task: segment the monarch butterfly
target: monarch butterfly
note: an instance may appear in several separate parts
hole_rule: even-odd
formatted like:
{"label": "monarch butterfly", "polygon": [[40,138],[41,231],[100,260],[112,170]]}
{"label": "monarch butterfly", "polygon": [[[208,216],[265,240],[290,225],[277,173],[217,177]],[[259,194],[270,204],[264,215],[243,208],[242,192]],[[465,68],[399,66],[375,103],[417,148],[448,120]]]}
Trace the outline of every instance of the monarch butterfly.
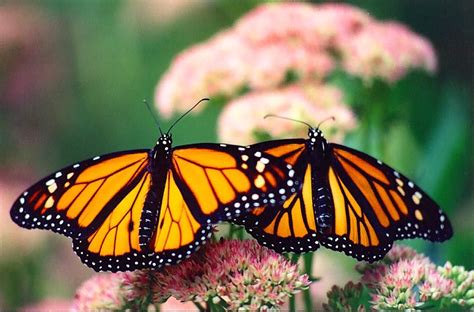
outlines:
{"label": "monarch butterfly", "polygon": [[293,166],[295,171],[294,179],[302,181],[296,193],[292,194],[282,205],[260,207],[244,215],[235,218],[235,222],[245,226],[248,232],[262,244],[279,252],[290,252],[301,253],[315,250],[321,245],[333,250],[340,251],[359,260],[374,261],[382,258],[391,247],[394,240],[418,237],[434,241],[443,241],[452,237],[452,228],[447,217],[433,200],[415,184],[397,171],[368,155],[345,146],[327,142],[319,127],[314,128],[303,122],[309,127],[307,139],[291,139],[271,141],[255,144],[254,148],[284,160]]}
{"label": "monarch butterfly", "polygon": [[146,268],[157,268],[165,264],[174,264],[188,256],[211,236],[213,223],[230,219],[257,206],[283,201],[281,195],[296,191],[293,187],[280,187],[286,179],[292,179],[293,168],[277,158],[250,147],[220,144],[200,144],[172,147],[172,137],[169,133],[176,121],[166,133],[162,133],[153,149],[118,152],[93,158],[62,169],[43,179],[26,190],[14,203],[10,213],[13,221],[24,228],[48,229],[72,238],[74,250],[85,264],[97,271],[127,271]]}

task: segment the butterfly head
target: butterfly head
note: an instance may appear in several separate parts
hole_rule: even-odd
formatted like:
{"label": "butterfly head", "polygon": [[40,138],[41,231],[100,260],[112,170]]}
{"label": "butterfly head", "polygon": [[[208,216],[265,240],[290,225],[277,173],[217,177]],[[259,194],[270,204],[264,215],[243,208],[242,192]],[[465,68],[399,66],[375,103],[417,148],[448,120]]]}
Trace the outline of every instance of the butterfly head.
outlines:
{"label": "butterfly head", "polygon": [[327,148],[328,143],[327,142],[322,131],[317,127],[316,128],[310,127],[308,130],[308,137],[309,137],[308,141],[309,149],[314,152],[315,152],[320,155],[324,155]]}
{"label": "butterfly head", "polygon": [[172,134],[170,133],[163,133],[158,139],[156,143],[157,146],[171,146],[172,142]]}
{"label": "butterfly head", "polygon": [[171,154],[172,146],[172,135],[169,133],[162,133],[160,137],[159,137],[153,150],[153,153],[154,157],[158,157],[158,155],[162,154],[169,155]]}
{"label": "butterfly head", "polygon": [[314,141],[318,140],[319,139],[324,139],[324,135],[322,131],[318,128],[316,128],[310,127],[308,130],[308,135],[310,139],[314,139]]}

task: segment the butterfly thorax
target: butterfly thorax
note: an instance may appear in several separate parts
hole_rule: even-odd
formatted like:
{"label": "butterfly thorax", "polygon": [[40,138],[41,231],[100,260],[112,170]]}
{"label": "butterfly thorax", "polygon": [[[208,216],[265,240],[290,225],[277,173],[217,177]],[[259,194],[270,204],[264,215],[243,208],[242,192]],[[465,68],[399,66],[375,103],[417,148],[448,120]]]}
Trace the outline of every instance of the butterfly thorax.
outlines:
{"label": "butterfly thorax", "polygon": [[317,161],[311,161],[312,165],[318,170],[323,170],[327,169],[328,163],[328,143],[323,134],[321,130],[317,128],[309,128],[308,133],[309,138],[307,141],[307,148],[309,152],[311,160],[317,159]]}
{"label": "butterfly thorax", "polygon": [[329,146],[327,141],[324,137],[322,131],[317,128],[310,128],[308,132],[309,139],[307,141],[307,146],[309,154],[309,162],[311,165],[311,176],[313,204],[316,215],[317,227],[319,232],[324,233],[330,231],[333,224],[332,199],[325,178],[329,169]]}
{"label": "butterfly thorax", "polygon": [[155,146],[149,153],[149,165],[147,169],[151,175],[151,180],[150,189],[145,200],[145,204],[140,221],[139,238],[141,248],[146,249],[157,226],[157,221],[162,202],[164,186],[171,163],[172,149],[172,136],[166,133],[161,135],[157,141]]}

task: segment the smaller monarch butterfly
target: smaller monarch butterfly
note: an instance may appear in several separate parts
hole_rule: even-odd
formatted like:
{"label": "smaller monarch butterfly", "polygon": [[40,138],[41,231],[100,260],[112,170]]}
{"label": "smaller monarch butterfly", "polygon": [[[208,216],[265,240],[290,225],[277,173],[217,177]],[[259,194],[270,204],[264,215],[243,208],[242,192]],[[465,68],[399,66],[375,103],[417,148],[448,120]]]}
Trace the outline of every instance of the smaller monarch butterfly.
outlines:
{"label": "smaller monarch butterfly", "polygon": [[295,192],[294,187],[281,187],[287,179],[291,180],[292,166],[273,156],[264,153],[254,148],[222,144],[194,144],[173,148],[170,130],[192,108],[174,123],[166,133],[162,133],[153,149],[118,152],[93,158],[62,169],[41,180],[22,193],[13,205],[10,213],[13,221],[24,228],[48,229],[72,238],[74,250],[85,264],[97,271],[128,271],[147,268],[157,268],[165,264],[174,264],[189,256],[212,235],[212,224],[233,218],[257,206],[282,202],[281,194]]}
{"label": "smaller monarch butterfly", "polygon": [[[290,252],[301,253],[316,250],[320,244],[332,250],[341,251],[359,260],[374,261],[382,258],[390,249],[394,240],[419,237],[427,240],[440,242],[449,239],[453,234],[451,225],[447,217],[433,200],[408,178],[373,157],[345,146],[327,142],[319,127],[314,128],[309,124],[302,122],[309,127],[307,139],[291,139],[270,141],[256,144],[252,147],[271,155],[283,159],[294,167],[295,173],[294,179],[301,181],[297,192],[292,195],[281,205],[261,207],[236,218],[234,222],[245,226],[248,232],[262,244],[279,252]],[[290,118],[268,115],[299,122]],[[289,179],[288,184],[294,183]]]}

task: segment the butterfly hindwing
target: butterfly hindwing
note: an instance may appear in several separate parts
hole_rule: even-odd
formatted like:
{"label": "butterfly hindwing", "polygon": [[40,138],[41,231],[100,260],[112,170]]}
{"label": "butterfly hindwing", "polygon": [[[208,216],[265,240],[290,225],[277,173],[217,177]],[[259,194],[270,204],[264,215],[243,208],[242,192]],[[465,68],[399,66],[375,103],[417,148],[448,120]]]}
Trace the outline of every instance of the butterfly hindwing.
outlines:
{"label": "butterfly hindwing", "polygon": [[263,151],[266,153],[279,158],[292,165],[293,170],[290,174],[296,184],[294,191],[286,197],[282,204],[270,204],[256,209],[241,217],[235,219],[234,222],[245,226],[248,232],[258,240],[261,244],[269,247],[279,252],[304,252],[316,250],[319,246],[318,239],[316,235],[317,227],[313,207],[312,190],[311,167],[305,156],[305,140],[294,139],[296,140],[280,140],[255,144],[254,147]]}
{"label": "butterfly hindwing", "polygon": [[280,206],[269,207],[257,209],[249,213],[246,217],[238,219],[238,223],[246,225],[247,231],[259,241],[263,245],[271,248],[279,252],[296,252],[301,253],[315,250],[319,247],[319,243],[317,233],[317,225],[313,208],[311,173],[311,167],[309,164],[305,171],[303,181],[302,188],[294,193]]}
{"label": "butterfly hindwing", "polygon": [[158,268],[165,264],[174,264],[190,255],[211,236],[212,228],[210,224],[202,225],[196,221],[176,184],[175,179],[169,169],[168,171],[156,227],[152,238],[147,246],[141,247],[139,242],[140,238],[139,227],[145,200],[151,181],[151,175],[147,173],[132,191],[122,200],[114,211],[104,222],[99,229],[86,239],[73,241],[74,249],[84,263],[98,271],[125,271],[150,268]]}

